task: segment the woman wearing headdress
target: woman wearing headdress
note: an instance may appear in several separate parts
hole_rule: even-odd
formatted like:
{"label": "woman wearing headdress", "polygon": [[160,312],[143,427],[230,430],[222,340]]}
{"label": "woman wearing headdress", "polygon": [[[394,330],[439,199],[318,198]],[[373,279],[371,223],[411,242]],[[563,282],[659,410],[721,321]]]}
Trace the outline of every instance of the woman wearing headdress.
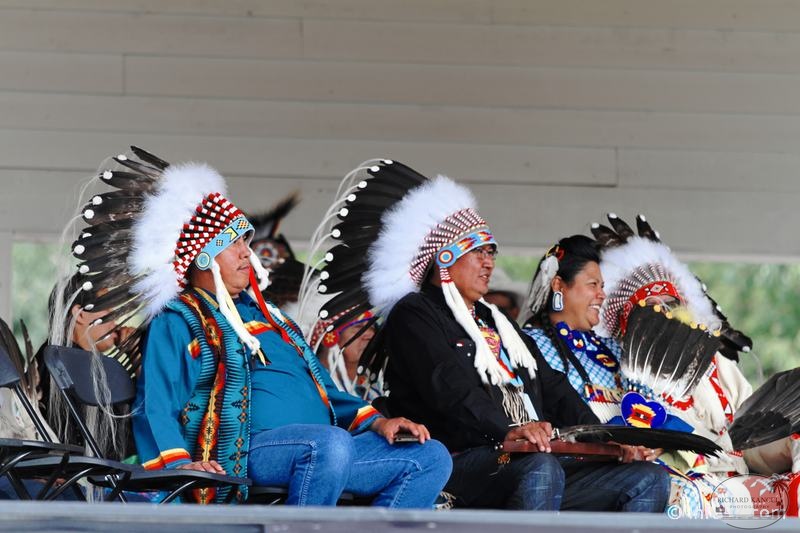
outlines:
{"label": "woman wearing headdress", "polygon": [[[603,423],[620,423],[622,419],[621,403],[629,384],[622,373],[620,363],[622,347],[615,339],[599,337],[592,329],[600,322],[602,305],[606,299],[597,241],[582,235],[574,235],[562,239],[547,251],[538,266],[523,313],[523,331],[534,340],[548,364],[555,370],[566,374],[569,382]],[[705,483],[698,481],[702,473],[692,469],[703,463],[699,455],[676,451],[676,455],[664,454],[656,461],[670,472],[671,489],[670,505],[678,505],[683,516],[703,517],[709,515],[708,501],[704,496],[712,491],[717,482]],[[660,454],[660,450],[645,450],[647,460],[655,460]],[[675,462],[677,456],[687,457],[688,461]]]}

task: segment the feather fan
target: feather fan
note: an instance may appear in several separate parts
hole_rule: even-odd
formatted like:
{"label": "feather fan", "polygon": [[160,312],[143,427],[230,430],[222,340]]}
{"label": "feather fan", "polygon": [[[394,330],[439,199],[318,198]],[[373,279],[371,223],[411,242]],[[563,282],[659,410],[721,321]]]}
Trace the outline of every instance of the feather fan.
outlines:
{"label": "feather fan", "polygon": [[713,357],[720,345],[719,339],[696,325],[690,326],[672,317],[670,313],[662,313],[659,306],[651,307],[636,306],[630,312],[626,331],[622,339],[622,353],[620,368],[623,374],[633,383],[646,385],[656,397],[683,398],[692,392],[709,367]]}
{"label": "feather fan", "polygon": [[559,429],[557,437],[568,442],[613,442],[624,445],[643,446],[649,448],[662,448],[666,450],[684,450],[705,455],[713,455],[723,451],[719,446],[707,438],[691,433],[661,429],[638,428],[627,426],[601,425],[580,425]]}
{"label": "feather fan", "polygon": [[755,447],[775,441],[800,431],[800,368],[795,368],[772,376],[748,398],[743,403],[735,414],[734,421],[729,430],[734,449],[741,450]]}

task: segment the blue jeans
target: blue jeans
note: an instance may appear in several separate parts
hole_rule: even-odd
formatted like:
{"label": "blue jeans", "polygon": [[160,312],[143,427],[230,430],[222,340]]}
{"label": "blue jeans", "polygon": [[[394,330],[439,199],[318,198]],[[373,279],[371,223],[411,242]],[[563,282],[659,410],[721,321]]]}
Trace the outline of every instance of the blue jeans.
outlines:
{"label": "blue jeans", "polygon": [[651,463],[639,462],[628,464],[578,461],[571,458],[561,458],[545,453],[510,454],[506,456],[486,446],[469,449],[453,457],[453,475],[444,490],[454,494],[457,506],[518,509],[523,510],[570,510],[648,512],[662,512],[666,505],[670,488],[669,477],[663,469]]}
{"label": "blue jeans", "polygon": [[371,505],[395,508],[430,508],[450,475],[452,462],[446,449],[439,441],[432,440],[421,445],[417,443],[390,444],[381,436],[371,431],[354,436],[339,427],[313,424],[294,424],[254,434],[251,438],[248,465],[249,476],[255,485],[288,486],[288,505],[335,505],[343,491],[364,497],[374,497]]}

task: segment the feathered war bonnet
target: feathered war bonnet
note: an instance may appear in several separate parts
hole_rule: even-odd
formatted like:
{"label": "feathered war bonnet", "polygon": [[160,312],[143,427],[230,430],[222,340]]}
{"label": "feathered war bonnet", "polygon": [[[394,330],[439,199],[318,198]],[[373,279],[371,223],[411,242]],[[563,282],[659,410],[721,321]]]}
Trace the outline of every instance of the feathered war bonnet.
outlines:
{"label": "feathered war bonnet", "polygon": [[[335,295],[322,306],[318,316],[323,319],[338,316],[327,329],[331,331],[367,310],[372,310],[375,318],[365,324],[364,329],[379,319],[385,319],[398,301],[406,295],[419,290],[434,262],[439,266],[443,291],[448,307],[476,344],[475,366],[485,383],[500,384],[509,382],[508,372],[504,372],[450,277],[448,270],[461,256],[476,248],[497,244],[488,226],[477,212],[475,199],[466,188],[441,175],[431,180],[399,162],[382,159],[367,161],[349,173],[341,184],[335,201],[312,239],[311,255],[328,248],[320,264],[310,266],[301,293],[301,303],[309,301],[314,291]],[[502,341],[515,368],[526,367],[533,376],[536,368],[535,361],[507,318],[494,305],[486,304],[491,309]],[[369,370],[369,379],[374,382],[385,365],[382,354],[373,353],[368,346],[362,359],[362,371]],[[318,276],[312,275],[312,268],[324,266]]]}
{"label": "feathered war bonnet", "polygon": [[[114,320],[120,328],[138,313],[144,316],[144,326],[187,286],[189,270],[192,265],[201,270],[211,270],[220,309],[244,343],[255,353],[260,344],[244,327],[222,279],[215,257],[239,238],[250,238],[254,229],[241,211],[227,199],[225,181],[217,171],[202,162],[173,165],[139,148],[131,147],[133,155],[120,155],[112,158],[116,165],[100,170],[98,178],[115,190],[92,197],[81,213],[86,226],[72,246],[72,253],[80,262],[78,266],[81,290],[88,292],[83,309],[94,312],[108,311],[102,321]],[[267,274],[251,250],[251,282],[255,280],[257,285],[267,285]],[[119,350],[131,354],[130,338]],[[143,326],[135,336],[137,344]]]}
{"label": "feathered war bonnet", "polygon": [[601,321],[595,329],[603,336],[618,336],[624,329],[626,318],[632,308],[648,297],[672,296],[688,309],[691,321],[713,332],[718,332],[722,343],[721,354],[738,361],[738,352],[748,352],[752,347],[752,340],[741,332],[733,328],[719,306],[708,293],[706,285],[691,272],[686,264],[680,261],[640,213],[636,218],[636,232],[615,214],[609,213],[607,217],[611,227],[596,223],[592,225],[591,230],[601,249],[601,270],[604,280],[607,297],[601,312]]}
{"label": "feathered war bonnet", "polygon": [[[606,298],[601,309],[600,323],[595,328],[600,335],[620,338],[623,350],[621,368],[632,388],[653,400],[662,399],[672,405],[693,394],[712,363],[714,353],[749,349],[750,342],[747,337],[730,327],[725,317],[707,294],[704,286],[662,241],[643,216],[637,215],[637,232],[613,213],[607,217],[611,227],[593,223],[591,230],[601,249],[600,267],[605,283]],[[626,399],[623,397],[622,410],[626,417]],[[676,307],[671,307],[670,299],[678,302]],[[651,309],[645,306],[655,302]],[[631,409],[637,407],[629,401]]]}

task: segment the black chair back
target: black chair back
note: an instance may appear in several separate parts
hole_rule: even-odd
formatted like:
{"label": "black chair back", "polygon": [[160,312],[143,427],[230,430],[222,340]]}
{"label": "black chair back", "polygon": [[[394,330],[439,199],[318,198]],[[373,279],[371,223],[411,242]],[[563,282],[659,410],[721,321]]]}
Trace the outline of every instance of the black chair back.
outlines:
{"label": "black chair back", "polygon": [[57,346],[46,346],[44,354],[45,362],[57,386],[63,391],[73,394],[78,401],[84,405],[97,406],[103,403],[95,394],[94,381],[92,377],[92,362],[94,358],[101,362],[106,378],[110,394],[108,401],[111,405],[126,404],[132,402],[136,394],[136,389],[133,381],[127,370],[117,360],[102,355],[98,356],[78,348]]}
{"label": "black chair back", "polygon": [[12,389],[33,423],[42,440],[52,444],[52,440],[42,421],[36,412],[28,397],[22,389],[20,375],[16,366],[13,362],[5,346],[0,343],[0,387]]}
{"label": "black chair back", "polygon": [[12,361],[10,356],[5,347],[0,342],[0,387],[11,387],[20,382],[20,375],[17,368]]}
{"label": "black chair back", "polygon": [[91,370],[93,359],[97,358],[103,366],[109,391],[108,403],[112,406],[130,403],[136,396],[135,386],[131,377],[119,362],[109,357],[96,355],[78,348],[56,346],[46,346],[44,353],[45,363],[69,410],[89,448],[96,457],[103,457],[97,442],[89,430],[75,400],[83,405],[98,406],[104,403],[96,395]]}

